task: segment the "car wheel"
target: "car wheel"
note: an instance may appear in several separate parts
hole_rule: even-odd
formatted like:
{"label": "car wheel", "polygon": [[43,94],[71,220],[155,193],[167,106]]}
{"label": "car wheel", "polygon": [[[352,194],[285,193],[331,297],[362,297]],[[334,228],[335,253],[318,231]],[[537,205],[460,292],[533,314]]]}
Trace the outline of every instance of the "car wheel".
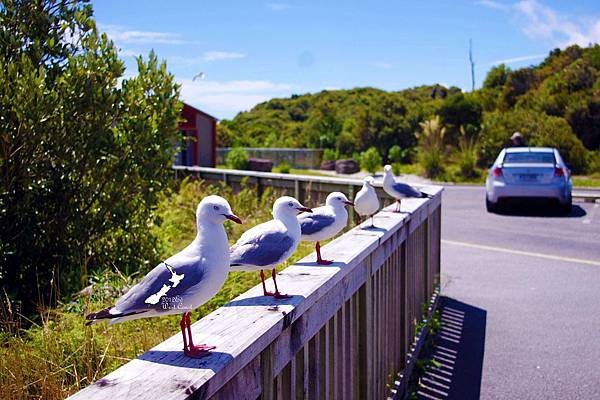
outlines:
{"label": "car wheel", "polygon": [[572,210],[572,200],[570,197],[568,201],[564,204],[560,204],[560,209],[561,213],[566,214],[570,214]]}
{"label": "car wheel", "polygon": [[489,212],[495,212],[497,209],[497,203],[494,203],[489,200],[486,195],[486,210]]}

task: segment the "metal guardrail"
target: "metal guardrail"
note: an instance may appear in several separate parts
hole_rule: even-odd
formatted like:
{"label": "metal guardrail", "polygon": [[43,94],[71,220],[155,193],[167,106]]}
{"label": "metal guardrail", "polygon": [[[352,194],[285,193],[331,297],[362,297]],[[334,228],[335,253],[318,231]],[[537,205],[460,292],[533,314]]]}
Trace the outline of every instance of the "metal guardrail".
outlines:
{"label": "metal guardrail", "polygon": [[379,399],[389,395],[389,384],[406,366],[416,328],[415,323],[423,318],[423,304],[427,304],[440,284],[441,202],[442,187],[431,187],[432,198],[408,199],[403,202],[404,214],[383,210],[375,216],[376,229],[354,228],[323,247],[323,252],[335,257],[336,263],[326,267],[316,265],[312,254],[281,272],[277,283],[293,297],[284,300],[262,297],[262,287],[258,285],[195,323],[192,328],[199,341],[217,345],[210,356],[200,359],[191,359],[183,356],[181,335],[177,334],[71,397],[75,399],[98,400],[163,398],[174,399],[225,399],[346,398]]}

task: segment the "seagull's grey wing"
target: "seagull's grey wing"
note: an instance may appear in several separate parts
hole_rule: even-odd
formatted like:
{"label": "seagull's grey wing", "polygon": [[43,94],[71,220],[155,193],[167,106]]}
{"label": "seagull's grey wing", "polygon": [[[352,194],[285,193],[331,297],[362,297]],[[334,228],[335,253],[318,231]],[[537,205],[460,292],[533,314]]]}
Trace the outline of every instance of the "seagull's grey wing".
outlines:
{"label": "seagull's grey wing", "polygon": [[422,197],[422,196],[421,192],[409,185],[401,182],[395,182],[393,186],[393,189],[402,195],[406,197]]}
{"label": "seagull's grey wing", "polygon": [[277,230],[263,232],[259,235],[254,236],[242,242],[238,242],[231,248],[230,255],[230,266],[246,265],[261,266],[269,266],[278,262],[283,256],[294,244],[293,239],[284,232]]}
{"label": "seagull's grey wing", "polygon": [[299,220],[302,235],[310,235],[320,231],[325,228],[331,225],[335,222],[335,218],[333,215],[319,214],[315,214],[307,213],[298,218]]}
{"label": "seagull's grey wing", "polygon": [[173,265],[162,262],[146,275],[139,283],[134,286],[122,297],[117,301],[115,308],[124,314],[135,312],[136,313],[151,310],[160,311],[165,310],[162,303],[165,297],[171,298],[186,296],[187,292],[202,281],[205,275],[205,270],[199,257],[181,259],[179,262],[173,262]]}

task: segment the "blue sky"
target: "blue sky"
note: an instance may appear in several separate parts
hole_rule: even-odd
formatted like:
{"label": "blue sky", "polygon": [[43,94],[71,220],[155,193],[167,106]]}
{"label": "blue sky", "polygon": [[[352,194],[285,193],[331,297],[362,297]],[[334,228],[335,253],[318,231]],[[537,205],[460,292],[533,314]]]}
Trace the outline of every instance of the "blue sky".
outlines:
{"label": "blue sky", "polygon": [[[183,100],[219,118],[232,118],[235,114],[270,98],[323,90],[370,86],[388,90],[398,90],[423,84],[439,83],[458,86],[468,91],[471,87],[468,55],[469,39],[473,40],[477,88],[493,65],[504,62],[513,68],[539,63],[551,49],[575,43],[582,45],[600,42],[600,1],[503,1],[499,0],[451,1],[271,1],[158,1],[93,0],[97,25],[115,41],[127,66],[127,75],[135,74],[135,55],[145,55],[153,48],[182,86]],[[200,72],[204,72],[204,79],[192,79]]]}

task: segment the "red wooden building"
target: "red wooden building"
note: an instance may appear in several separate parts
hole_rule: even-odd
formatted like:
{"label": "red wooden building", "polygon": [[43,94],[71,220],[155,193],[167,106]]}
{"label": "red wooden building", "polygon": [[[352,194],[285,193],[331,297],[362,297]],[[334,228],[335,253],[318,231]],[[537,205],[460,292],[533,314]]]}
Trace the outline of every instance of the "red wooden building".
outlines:
{"label": "red wooden building", "polygon": [[[216,126],[218,119],[185,103],[181,113],[184,121],[179,124],[179,128],[182,132],[186,139],[181,146],[181,151],[177,154],[174,165],[197,166],[214,167],[216,164]],[[191,140],[186,138],[193,138]]]}

